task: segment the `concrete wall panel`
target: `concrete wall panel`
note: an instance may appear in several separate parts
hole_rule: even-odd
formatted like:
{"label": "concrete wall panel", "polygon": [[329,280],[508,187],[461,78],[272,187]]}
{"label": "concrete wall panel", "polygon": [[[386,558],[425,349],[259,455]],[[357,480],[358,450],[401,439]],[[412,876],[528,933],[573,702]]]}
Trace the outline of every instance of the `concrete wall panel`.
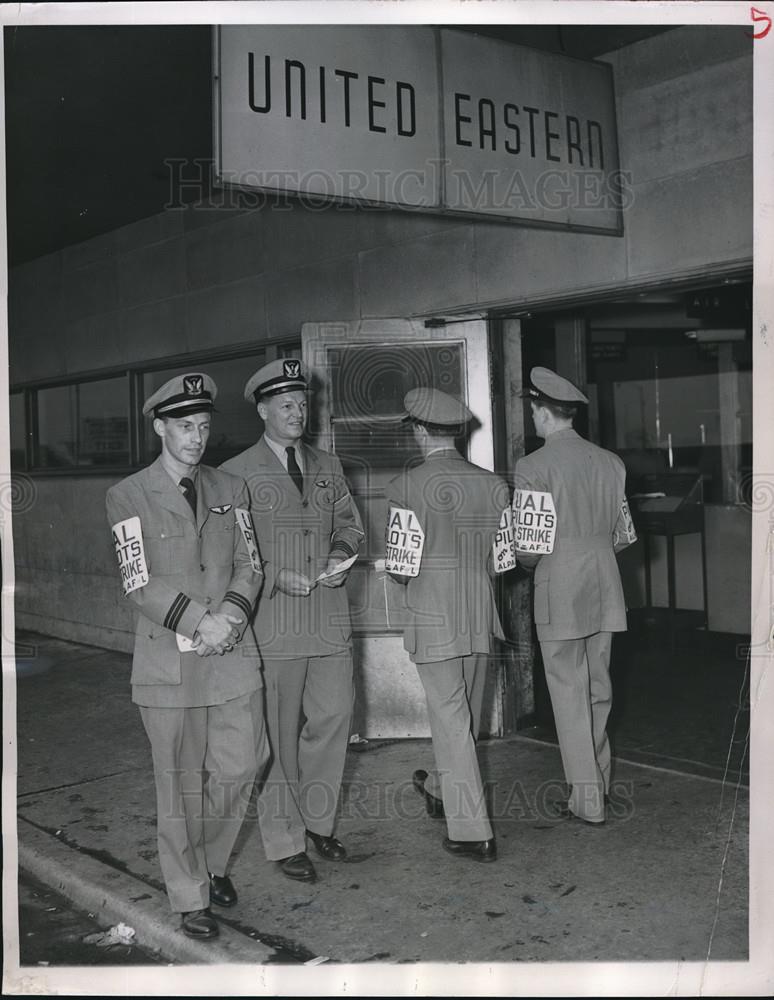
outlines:
{"label": "concrete wall panel", "polygon": [[[9,376],[11,385],[18,383],[50,377],[52,372],[63,373],[67,371],[66,348],[65,337],[61,335],[58,315],[52,315],[50,320],[44,327],[22,330],[9,346]],[[45,335],[46,329],[50,334]]]}
{"label": "concrete wall panel", "polygon": [[[114,604],[104,598],[105,588],[105,577],[61,572],[54,568],[42,567],[37,570],[34,581],[22,578],[18,581],[16,598],[18,614],[34,615],[41,620],[47,619],[73,623],[82,623],[86,626],[117,628],[122,631],[134,631],[131,605],[120,611]],[[44,589],[49,599],[44,603],[35,600],[35,592]]]}
{"label": "concrete wall panel", "polygon": [[597,286],[609,288],[626,280],[626,248],[622,237],[581,234],[480,223],[475,226],[475,256],[478,280],[478,298],[480,303],[518,303]]}
{"label": "concrete wall panel", "polygon": [[710,262],[742,263],[750,258],[753,215],[751,159],[746,157],[636,187],[635,202],[629,213],[627,236],[630,277],[637,278],[670,274],[684,270],[696,270]]}
{"label": "concrete wall panel", "polygon": [[186,324],[187,302],[184,296],[178,296],[128,309],[122,313],[121,336],[122,363],[142,361],[183,352],[187,349],[187,329]]}
{"label": "concrete wall panel", "polygon": [[267,321],[266,336],[271,338],[284,337],[300,337],[301,324],[310,320],[355,320],[360,314],[356,268],[356,259],[352,256],[325,261],[313,267],[272,274],[267,281]]}
{"label": "concrete wall panel", "polygon": [[181,237],[159,243],[155,243],[123,255],[121,259],[120,276],[120,288],[121,304],[126,308],[184,293],[186,289],[185,244]]}
{"label": "concrete wall panel", "polygon": [[[32,611],[17,611],[15,620],[17,630],[26,630],[40,633],[62,639],[132,654],[134,643],[134,630],[122,630],[111,626],[99,625],[89,622],[75,622],[62,619],[55,619],[48,615],[42,615]],[[129,675],[127,671],[127,691],[129,684]]]}
{"label": "concrete wall panel", "polygon": [[62,548],[61,539],[57,537],[61,529],[53,522],[28,519],[24,528],[26,556],[25,566],[29,569],[37,571],[48,570],[53,572],[62,569]]}
{"label": "concrete wall panel", "polygon": [[52,372],[66,371],[66,350],[64,337],[60,335],[63,312],[63,289],[62,254],[51,254],[14,269],[9,279],[8,302],[10,383],[45,377]]}
{"label": "concrete wall panel", "polygon": [[270,248],[271,268],[276,271],[285,270],[294,272],[301,267],[317,264],[325,265],[332,259],[355,254],[361,249],[362,225],[361,214],[358,210],[329,205],[312,212],[302,202],[289,200],[283,203],[285,208],[268,205],[259,212],[267,248]]}
{"label": "concrete wall panel", "polygon": [[119,292],[118,265],[116,257],[108,257],[86,266],[66,273],[63,278],[64,319],[71,320],[113,311],[119,307]]}
{"label": "concrete wall panel", "polygon": [[122,333],[122,313],[116,310],[74,320],[65,324],[61,332],[65,342],[67,372],[75,373],[96,368],[124,364],[128,355]]}
{"label": "concrete wall panel", "polygon": [[73,245],[64,248],[61,252],[63,268],[65,272],[71,272],[103,261],[108,257],[116,256],[119,252],[119,244],[118,235],[121,230],[109,232]]}
{"label": "concrete wall panel", "polygon": [[26,336],[50,334],[50,320],[62,316],[63,258],[61,252],[44,256],[13,269],[9,275],[8,302],[10,333],[10,345],[12,349]]}
{"label": "concrete wall panel", "polygon": [[454,217],[448,217],[407,209],[391,211],[387,210],[374,209],[359,213],[359,229],[361,240],[361,250],[407,242],[436,234],[441,234],[460,225],[461,219]]}
{"label": "concrete wall panel", "polygon": [[228,218],[234,218],[249,210],[240,203],[240,196],[237,191],[227,190],[212,191],[206,201],[199,201],[174,211],[182,217],[183,231],[187,233],[221,222]]}
{"label": "concrete wall panel", "polygon": [[122,227],[116,231],[115,235],[117,251],[123,255],[129,254],[134,250],[141,249],[180,236],[183,232],[183,209],[172,210],[151,216]]}
{"label": "concrete wall panel", "polygon": [[253,343],[266,337],[266,280],[262,275],[211,287],[192,293],[188,297],[188,348],[192,351],[241,343]]}
{"label": "concrete wall panel", "polygon": [[407,211],[392,211],[385,209],[360,209],[354,206],[342,206],[330,205],[311,211],[305,202],[288,200],[285,208],[277,208],[267,205],[260,213],[266,245],[270,249],[271,259],[270,266],[275,269],[292,269],[347,255],[354,255],[361,251],[404,243],[459,226],[459,221],[438,216]]}
{"label": "concrete wall panel", "polygon": [[[633,172],[633,184],[671,176],[677,170],[686,171],[739,158],[740,151],[751,151],[753,128],[752,63],[748,57],[707,67],[690,76],[664,81],[639,89],[621,100],[618,108],[623,163]],[[636,155],[627,156],[629,150],[636,151]]]}
{"label": "concrete wall panel", "polygon": [[252,212],[221,220],[220,224],[195,229],[186,235],[186,255],[188,288],[192,290],[215,285],[226,284],[242,278],[259,274],[267,269],[269,252],[264,236],[265,227],[262,213]]}
{"label": "concrete wall panel", "polygon": [[477,279],[472,225],[463,224],[439,233],[404,243],[362,253],[360,257],[362,317],[410,316],[453,308],[477,302]]}
{"label": "concrete wall panel", "polygon": [[690,75],[709,66],[743,57],[752,58],[753,43],[744,27],[711,26],[707,25],[679,28],[648,38],[603,57],[616,71],[616,95],[627,93],[656,83]]}
{"label": "concrete wall panel", "polygon": [[46,477],[35,480],[35,501],[27,511],[14,517],[14,540],[16,575],[16,613],[85,624],[129,629],[133,620],[132,606],[122,597],[105,509],[105,492],[117,477],[85,477],[76,480],[64,477]]}

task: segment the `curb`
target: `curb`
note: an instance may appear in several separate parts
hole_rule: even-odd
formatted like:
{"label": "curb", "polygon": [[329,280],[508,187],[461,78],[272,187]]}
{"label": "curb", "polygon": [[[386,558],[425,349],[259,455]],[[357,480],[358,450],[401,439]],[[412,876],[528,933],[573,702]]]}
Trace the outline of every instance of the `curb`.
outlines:
{"label": "curb", "polygon": [[113,924],[124,922],[135,929],[135,939],[138,944],[170,961],[182,964],[264,964],[276,955],[273,949],[221,922],[219,938],[211,942],[199,941],[186,937],[179,928],[176,916],[171,913],[166,895],[140,879],[110,867],[62,843],[54,837],[28,824],[20,817],[18,823],[18,865],[71,900],[75,905]]}

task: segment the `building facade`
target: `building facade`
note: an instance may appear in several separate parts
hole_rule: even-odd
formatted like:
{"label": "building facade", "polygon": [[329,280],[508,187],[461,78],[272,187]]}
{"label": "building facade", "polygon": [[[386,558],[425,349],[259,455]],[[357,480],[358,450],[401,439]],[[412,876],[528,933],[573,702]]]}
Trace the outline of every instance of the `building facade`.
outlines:
{"label": "building facade", "polygon": [[[666,606],[671,546],[677,607],[704,612],[710,630],[749,633],[750,513],[744,501],[751,446],[751,350],[748,326],[753,254],[752,171],[752,44],[741,28],[684,27],[648,38],[603,57],[613,71],[621,168],[628,181],[622,236],[603,235],[390,209],[306,205],[303,199],[251,199],[229,190],[200,204],[176,208],[13,268],[9,277],[9,337],[13,466],[31,499],[14,513],[16,627],[128,651],[133,633],[131,608],[121,599],[104,512],[106,488],[153,456],[153,432],[139,414],[143,397],[177,371],[203,368],[221,388],[207,461],[214,465],[250,444],[258,432],[254,413],[240,398],[243,381],[265,360],[302,351],[317,366],[329,343],[403,352],[420,346],[426,361],[434,349],[458,345],[458,385],[482,424],[470,447],[474,459],[508,474],[519,455],[534,444],[519,392],[530,364],[548,363],[590,390],[589,436],[631,457],[636,474],[695,472],[705,490],[705,579],[699,534],[652,539],[647,589],[642,545],[626,556],[627,595],[630,606]],[[353,484],[370,526],[369,551],[351,582],[361,663],[361,730],[365,735],[426,734],[426,722],[414,704],[414,677],[394,650],[394,627],[375,566],[379,557],[380,463],[375,458],[368,481]],[[491,695],[490,732],[508,732],[530,715],[532,658],[528,580],[503,583],[501,599],[508,637]],[[337,401],[347,389],[319,371],[322,402],[313,427],[323,443],[336,448]],[[350,435],[352,456],[367,445]],[[387,678],[377,667],[389,661]]]}

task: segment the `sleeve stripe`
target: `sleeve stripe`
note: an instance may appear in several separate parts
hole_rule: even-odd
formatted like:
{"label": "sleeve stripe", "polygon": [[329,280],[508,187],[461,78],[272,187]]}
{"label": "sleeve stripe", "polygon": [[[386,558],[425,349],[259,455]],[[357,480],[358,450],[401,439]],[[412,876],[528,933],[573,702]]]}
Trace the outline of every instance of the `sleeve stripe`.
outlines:
{"label": "sleeve stripe", "polygon": [[356,555],[357,549],[341,539],[337,539],[335,543],[332,547],[331,551],[340,551],[345,552],[349,556]]}
{"label": "sleeve stripe", "polygon": [[236,606],[249,618],[253,610],[252,605],[247,598],[235,591],[228,591],[224,596],[223,600],[228,601]]}
{"label": "sleeve stripe", "polygon": [[175,632],[182,617],[190,603],[190,599],[184,593],[178,593],[170,607],[163,623],[165,627]]}

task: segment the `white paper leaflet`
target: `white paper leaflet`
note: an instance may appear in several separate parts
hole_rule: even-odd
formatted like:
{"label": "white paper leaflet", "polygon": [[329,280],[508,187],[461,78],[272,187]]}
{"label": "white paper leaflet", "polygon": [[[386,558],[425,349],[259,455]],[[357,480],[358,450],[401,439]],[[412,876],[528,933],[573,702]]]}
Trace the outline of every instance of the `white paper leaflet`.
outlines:
{"label": "white paper leaflet", "polygon": [[495,573],[502,573],[515,567],[516,563],[516,558],[513,525],[513,514],[511,506],[504,508],[500,521],[499,527],[496,533],[492,548],[492,556]]}
{"label": "white paper leaflet", "polygon": [[194,641],[176,632],[175,636],[178,650],[182,653],[189,652],[195,649]]}
{"label": "white paper leaflet", "polygon": [[245,509],[236,507],[235,510],[236,519],[242,534],[250,559],[252,567],[256,572],[262,572],[262,568],[259,551],[257,546],[253,524],[249,512]]}
{"label": "white paper leaflet", "polygon": [[618,518],[614,532],[613,542],[614,546],[631,544],[637,541],[637,535],[630,512],[627,499],[623,498]]}
{"label": "white paper leaflet", "polygon": [[357,554],[354,555],[339,563],[335,567],[328,571],[324,571],[317,577],[315,582],[318,582],[337,576],[346,571],[353,565],[357,558]]}
{"label": "white paper leaflet", "polygon": [[542,554],[550,554],[553,550],[556,533],[556,512],[551,494],[546,492],[518,489],[514,491],[513,508],[515,543],[517,551]]}
{"label": "white paper leaflet", "polygon": [[144,587],[149,581],[149,575],[144,550],[141,523],[139,516],[134,516],[117,523],[112,527],[112,535],[119,566],[124,594],[128,595],[135,590]]}
{"label": "white paper leaflet", "polygon": [[412,510],[394,507],[389,508],[386,536],[385,567],[388,572],[404,576],[417,577],[419,573],[425,537],[424,532],[416,516]]}

